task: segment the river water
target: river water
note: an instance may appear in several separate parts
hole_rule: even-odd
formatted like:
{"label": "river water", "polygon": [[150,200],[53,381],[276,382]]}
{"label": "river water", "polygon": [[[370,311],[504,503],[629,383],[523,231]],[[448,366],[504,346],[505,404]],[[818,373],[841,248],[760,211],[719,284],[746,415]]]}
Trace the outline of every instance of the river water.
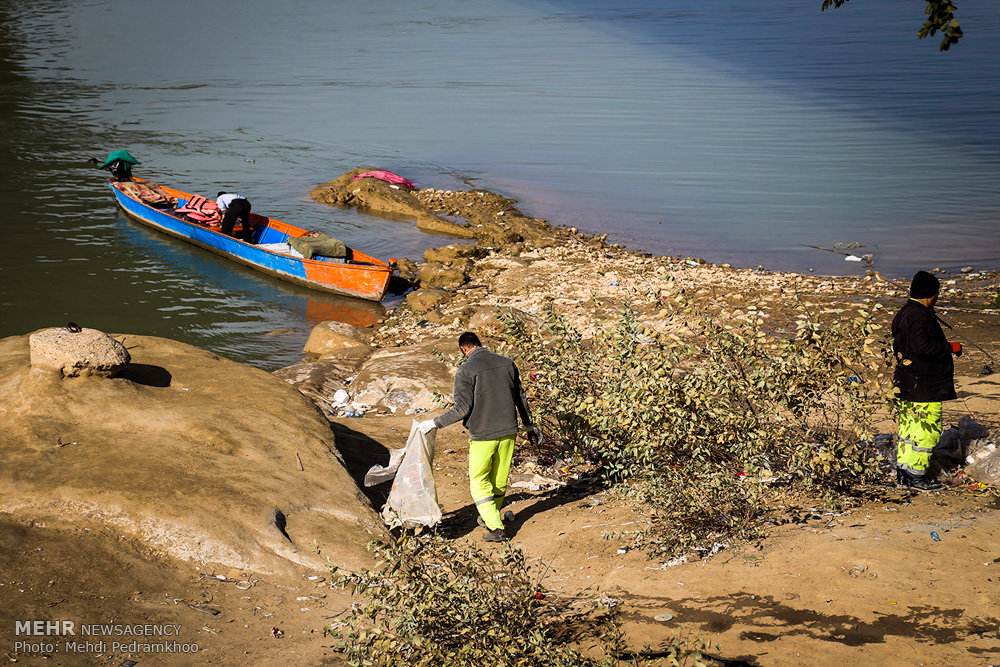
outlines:
{"label": "river water", "polygon": [[1000,13],[986,0],[959,3],[966,38],[948,53],[938,53],[935,40],[916,40],[924,4],[913,0],[856,0],[838,11],[819,12],[820,0],[567,2],[458,1],[340,3],[325,0],[214,2],[131,0],[0,2],[0,203],[6,235],[0,255],[0,337],[73,321],[105,330],[171,337],[268,369],[296,361],[311,326],[329,318],[365,325],[380,316],[383,306],[315,294],[268,278],[137,225],[117,211],[100,173],[85,162],[124,147],[143,162],[135,173],[194,192],[236,189],[252,200],[255,211],[327,233],[380,257],[417,257],[443,239],[418,232],[413,225],[319,205],[308,197],[309,188],[359,165],[394,170],[422,185],[447,188],[479,186],[516,198],[527,214],[602,234],[637,249],[782,270],[848,273],[862,270],[836,254],[805,248],[858,242],[886,274],[908,275],[918,268],[1000,268]]}

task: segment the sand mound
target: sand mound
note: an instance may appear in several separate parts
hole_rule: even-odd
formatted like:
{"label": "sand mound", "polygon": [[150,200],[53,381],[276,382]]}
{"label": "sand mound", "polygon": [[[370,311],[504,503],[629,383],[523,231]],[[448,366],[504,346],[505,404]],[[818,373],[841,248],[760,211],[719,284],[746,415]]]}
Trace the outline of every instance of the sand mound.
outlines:
{"label": "sand mound", "polygon": [[293,387],[265,372],[230,361],[188,345],[164,339],[129,335],[124,340],[133,360],[116,378],[60,378],[58,373],[30,368],[28,336],[0,339],[0,511],[19,520],[109,528],[173,557],[274,574],[291,574],[325,562],[315,552],[316,545],[335,563],[354,568],[365,561],[368,531],[382,531],[381,523],[345,468],[328,423],[313,405]]}

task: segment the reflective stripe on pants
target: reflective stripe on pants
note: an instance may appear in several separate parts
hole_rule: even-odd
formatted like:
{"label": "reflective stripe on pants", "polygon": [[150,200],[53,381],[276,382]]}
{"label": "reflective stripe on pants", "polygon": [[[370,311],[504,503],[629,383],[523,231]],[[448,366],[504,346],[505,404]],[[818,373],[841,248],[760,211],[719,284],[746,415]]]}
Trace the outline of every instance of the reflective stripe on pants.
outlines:
{"label": "reflective stripe on pants", "polygon": [[926,473],[932,451],[938,442],[942,432],[942,402],[920,402],[900,401],[900,407],[897,450],[897,467],[907,471],[913,476],[920,477]]}
{"label": "reflective stripe on pants", "polygon": [[470,489],[473,500],[480,515],[489,530],[503,529],[503,525],[500,513],[506,491],[515,439],[515,434],[498,439],[469,442],[469,467]]}

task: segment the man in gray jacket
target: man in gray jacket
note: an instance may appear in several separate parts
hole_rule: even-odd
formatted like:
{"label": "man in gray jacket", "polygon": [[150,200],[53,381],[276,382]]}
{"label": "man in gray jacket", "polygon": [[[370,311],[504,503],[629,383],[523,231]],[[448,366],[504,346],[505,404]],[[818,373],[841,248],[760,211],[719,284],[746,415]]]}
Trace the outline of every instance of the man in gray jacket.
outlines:
{"label": "man in gray jacket", "polygon": [[[454,383],[454,407],[434,419],[422,421],[417,427],[424,433],[450,425],[460,420],[469,432],[469,472],[472,497],[487,533],[483,539],[489,543],[507,540],[500,512],[506,491],[519,416],[533,442],[540,443],[541,435],[537,427],[533,426],[517,368],[511,359],[484,349],[476,333],[466,332],[459,337],[459,346],[466,359],[457,371]],[[512,520],[513,514],[508,512],[504,517]]]}

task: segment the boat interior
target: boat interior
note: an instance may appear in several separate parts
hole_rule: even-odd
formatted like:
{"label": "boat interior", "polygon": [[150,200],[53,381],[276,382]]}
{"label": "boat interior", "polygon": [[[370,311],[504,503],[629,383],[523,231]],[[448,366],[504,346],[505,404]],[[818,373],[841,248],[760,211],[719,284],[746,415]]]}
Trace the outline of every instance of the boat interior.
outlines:
{"label": "boat interior", "polygon": [[[221,232],[221,217],[216,209],[214,216],[194,213],[188,209],[188,203],[198,196],[194,195],[189,199],[173,197],[156,183],[149,181],[113,182],[113,185],[128,196],[182,221],[216,231]],[[251,212],[250,217],[254,229],[252,245],[271,252],[297,258],[336,263],[368,263],[354,261],[352,249],[341,242],[334,254],[323,254],[311,251],[308,257],[288,242],[290,238],[303,238],[315,235],[334,241],[331,237],[313,232],[306,232],[302,235],[292,234],[288,231],[275,227],[270,218]],[[243,226],[237,222],[232,231],[233,237],[242,240]],[[303,231],[279,222],[281,227],[288,227],[292,230]],[[302,247],[301,243],[291,242]]]}

